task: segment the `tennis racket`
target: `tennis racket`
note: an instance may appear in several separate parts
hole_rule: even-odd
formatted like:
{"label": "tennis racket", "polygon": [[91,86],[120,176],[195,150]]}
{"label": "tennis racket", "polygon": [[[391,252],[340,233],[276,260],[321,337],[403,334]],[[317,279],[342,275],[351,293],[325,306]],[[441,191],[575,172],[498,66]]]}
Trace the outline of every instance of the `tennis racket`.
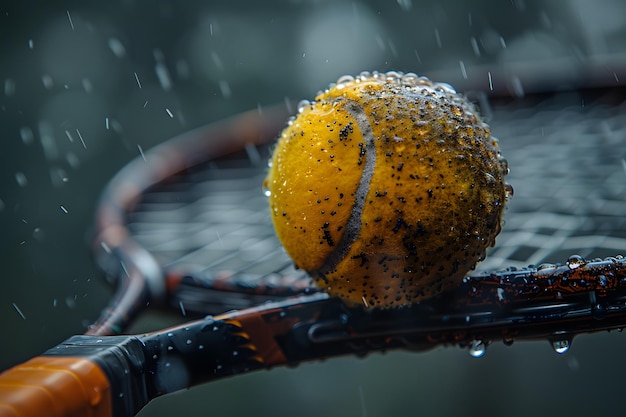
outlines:
{"label": "tennis racket", "polygon": [[[35,358],[0,374],[0,416],[133,416],[153,398],[188,387],[247,372],[343,355],[359,355],[393,349],[424,351],[440,345],[459,345],[479,357],[493,341],[550,340],[557,352],[565,352],[576,334],[621,328],[626,322],[626,259],[616,255],[625,242],[618,232],[623,200],[623,178],[605,167],[621,163],[598,152],[601,144],[573,141],[566,133],[548,149],[537,131],[532,132],[534,111],[518,110],[519,123],[493,129],[504,137],[502,145],[515,173],[510,178],[517,189],[503,232],[484,266],[512,265],[494,272],[477,272],[443,296],[404,309],[372,311],[349,307],[313,287],[304,272],[295,269],[275,237],[261,186],[271,145],[291,112],[284,106],[242,114],[228,121],[202,128],[166,142],[124,168],[109,184],[98,207],[94,248],[97,261],[118,289],[112,301],[84,336],[75,336]],[[202,318],[178,326],[142,335],[121,335],[146,304],[168,306]],[[605,160],[590,174],[580,175],[571,186],[566,182],[585,155]],[[532,183],[538,168],[562,182],[555,186],[567,194],[535,192],[550,182]],[[592,190],[604,204],[575,211],[575,204],[588,199]],[[619,114],[606,109],[605,120],[609,126]],[[554,258],[562,255],[560,263],[527,266]],[[585,254],[570,246],[579,243]]]}

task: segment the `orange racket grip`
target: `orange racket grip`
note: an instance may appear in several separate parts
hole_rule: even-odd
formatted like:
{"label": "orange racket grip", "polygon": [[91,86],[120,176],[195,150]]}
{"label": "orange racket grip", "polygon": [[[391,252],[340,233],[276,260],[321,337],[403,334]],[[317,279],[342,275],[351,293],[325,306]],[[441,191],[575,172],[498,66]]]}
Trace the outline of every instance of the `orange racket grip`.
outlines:
{"label": "orange racket grip", "polygon": [[106,375],[99,366],[86,358],[71,357],[39,356],[0,374],[0,417],[112,417],[111,391],[109,381]]}

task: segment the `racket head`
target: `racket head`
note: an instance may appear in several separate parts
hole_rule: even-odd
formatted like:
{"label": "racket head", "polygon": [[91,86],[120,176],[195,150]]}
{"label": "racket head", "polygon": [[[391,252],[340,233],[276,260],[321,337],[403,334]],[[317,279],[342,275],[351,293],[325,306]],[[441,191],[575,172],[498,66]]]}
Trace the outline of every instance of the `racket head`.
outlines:
{"label": "racket head", "polygon": [[[317,291],[304,272],[296,270],[274,235],[262,187],[272,144],[291,110],[282,105],[275,108],[247,113],[222,124],[200,129],[165,143],[130,164],[113,179],[103,196],[98,215],[98,235],[94,245],[99,265],[118,282],[118,297],[90,332],[98,334],[119,333],[147,303],[169,305],[184,315],[211,314],[240,309]],[[550,132],[553,141],[546,144],[534,129],[533,117],[543,117],[553,107],[555,112],[562,104],[543,99],[535,114],[523,105],[514,119],[494,130],[503,134],[502,149],[513,169],[509,178],[516,188],[516,197],[510,201],[503,232],[487,259],[473,276],[441,301],[426,302],[421,314],[435,323],[443,315],[455,314],[473,322],[491,311],[499,311],[500,324],[507,323],[515,308],[562,314],[562,294],[581,293],[618,288],[623,283],[613,280],[609,288],[603,288],[597,280],[586,288],[572,288],[573,282],[591,282],[604,272],[598,260],[619,253],[625,242],[620,232],[623,221],[619,215],[619,203],[623,201],[623,185],[616,171],[621,159],[613,157],[608,165],[601,149],[604,144],[591,141],[571,141],[572,130],[556,130],[571,121],[573,131],[599,129],[581,121],[579,112],[573,110],[541,128]],[[557,279],[549,286],[542,278],[546,273],[537,274],[535,266],[545,263],[561,276],[568,271],[568,260],[575,253],[596,261],[581,275],[565,284]],[[604,118],[603,130],[619,125],[619,113],[600,101],[593,111]],[[591,314],[588,295],[568,306],[571,310],[584,308]],[[524,337],[534,338],[550,336],[547,331],[525,332]],[[616,260],[610,267],[620,274],[623,262]],[[493,337],[509,337],[505,329],[500,332],[487,332]],[[594,166],[592,175],[577,168],[584,165]],[[469,336],[456,342],[467,346],[474,340]],[[504,302],[517,306],[506,311],[499,307]],[[590,191],[596,197],[595,204],[589,205]],[[618,297],[606,304],[620,303]],[[558,162],[554,164],[549,160],[553,155]],[[573,171],[573,183],[567,175]],[[572,332],[591,330],[581,328]]]}

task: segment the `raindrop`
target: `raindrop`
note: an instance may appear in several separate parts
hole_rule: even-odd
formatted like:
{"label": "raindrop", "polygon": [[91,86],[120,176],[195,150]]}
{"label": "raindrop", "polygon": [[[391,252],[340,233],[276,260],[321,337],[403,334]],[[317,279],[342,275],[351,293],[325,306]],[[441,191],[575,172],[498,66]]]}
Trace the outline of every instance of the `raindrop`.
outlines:
{"label": "raindrop", "polygon": [[409,72],[402,75],[401,78],[402,84],[409,87],[416,86],[418,83],[419,77],[416,73]]}
{"label": "raindrop", "polygon": [[167,67],[162,62],[158,62],[155,66],[155,72],[161,86],[164,91],[168,91],[171,89],[172,85],[171,79]]}
{"label": "raindrop", "polygon": [[488,73],[488,77],[489,87],[490,91],[493,91],[493,84],[492,75],[490,71]]}
{"label": "raindrop", "polygon": [[460,59],[459,64],[463,78],[466,79],[468,79],[468,75],[467,74],[465,65],[463,60],[461,60]]}
{"label": "raindrop", "polygon": [[[298,113],[300,113],[306,109],[307,107],[311,105],[310,101],[308,100],[301,100],[297,105],[297,109]],[[339,82],[338,80],[337,86],[339,86]]]}
{"label": "raindrop", "polygon": [[69,10],[65,11],[67,12],[68,19],[72,30],[74,31],[75,30],[71,15],[70,14]]}
{"label": "raindrop", "polygon": [[220,80],[219,83],[219,87],[223,97],[226,98],[230,98],[232,94],[232,92],[230,86],[228,82],[224,80]]}
{"label": "raindrop", "polygon": [[21,128],[20,129],[20,136],[22,141],[25,145],[29,145],[33,143],[34,141],[34,134],[31,128],[29,127],[23,127]]}
{"label": "raindrop", "polygon": [[186,342],[187,346],[188,345],[192,344],[192,340],[191,339],[187,339]]}
{"label": "raindrop", "polygon": [[17,303],[12,303],[12,305],[15,310],[23,320],[26,320],[26,318],[22,311],[20,309],[16,304]]}
{"label": "raindrop", "polygon": [[572,342],[568,339],[562,339],[560,340],[555,340],[551,342],[552,347],[554,351],[558,354],[563,354],[567,352],[570,348]]}
{"label": "raindrop", "polygon": [[411,9],[413,5],[412,0],[397,0],[398,5],[399,5],[402,10],[407,11],[411,10]]}
{"label": "raindrop", "polygon": [[16,84],[14,80],[12,79],[6,79],[4,85],[4,91],[6,96],[13,96],[15,93],[16,88]]}
{"label": "raindrop", "polygon": [[171,113],[170,109],[166,108],[165,110],[167,114],[168,114],[170,118],[173,118],[174,116],[172,112]]}
{"label": "raindrop", "polygon": [[525,96],[525,92],[520,79],[515,76],[511,78],[511,83],[513,90],[514,93],[517,98],[521,98]]}
{"label": "raindrop", "polygon": [[503,344],[507,346],[512,346],[514,343],[515,339],[511,336],[505,336],[503,339]]}
{"label": "raindrop", "polygon": [[79,164],[80,166],[80,161],[78,157],[73,153],[69,152],[66,156],[66,160],[70,166],[70,167],[74,168],[78,168]]}
{"label": "raindrop", "polygon": [[556,264],[548,263],[543,263],[536,267],[538,271],[548,269],[553,269],[557,267],[557,265]]}
{"label": "raindrop", "polygon": [[15,173],[15,179],[17,183],[20,187],[25,187],[28,183],[28,181],[24,173],[20,171],[19,171]]}
{"label": "raindrop", "polygon": [[595,303],[592,307],[592,317],[597,320],[601,320],[605,318],[607,312],[607,308],[604,304],[600,303]]}
{"label": "raindrop", "polygon": [[476,56],[480,56],[481,55],[477,39],[473,36],[470,39],[470,41],[473,51]]}
{"label": "raindrop", "polygon": [[87,149],[86,144],[79,130],[80,129],[76,129],[76,132],[79,138],[84,149]]}
{"label": "raindrop", "polygon": [[263,183],[263,192],[264,196],[269,198],[272,194],[272,193],[268,186],[269,182],[270,181],[266,180]]}
{"label": "raindrop", "polygon": [[[505,196],[508,200],[509,199],[514,196],[514,189],[511,184],[507,183],[504,184],[505,192]],[[508,171],[508,166],[507,169]]]}
{"label": "raindrop", "polygon": [[137,84],[140,89],[142,88],[141,83],[139,79],[138,75],[135,71],[134,74],[134,76]]}
{"label": "raindrop", "polygon": [[41,78],[44,88],[49,89],[53,88],[54,84],[54,82],[51,76],[46,74],[43,74]]}
{"label": "raindrop", "polygon": [[422,61],[421,58],[417,50],[415,48],[414,53],[419,64],[420,63],[421,65]]}
{"label": "raindrop", "polygon": [[66,214],[68,214],[69,213],[67,209],[62,205],[61,204],[60,209]]}
{"label": "raindrop", "polygon": [[486,351],[486,344],[481,340],[476,340],[472,342],[470,346],[469,351],[470,356],[471,356],[475,358],[479,358],[485,355]]}
{"label": "raindrop", "polygon": [[259,152],[259,151],[255,145],[251,143],[247,143],[245,146],[245,150],[249,160],[255,166],[257,166],[261,165],[262,158]]}
{"label": "raindrop", "polygon": [[85,78],[81,80],[81,82],[85,92],[89,93],[93,91],[93,85],[89,79]]}
{"label": "raindrop", "polygon": [[34,239],[41,242],[42,241],[44,240],[45,235],[42,229],[38,227],[34,229],[32,234]]}
{"label": "raindrop", "polygon": [[578,255],[571,255],[566,262],[566,264],[568,268],[573,270],[585,265],[586,263],[585,259],[582,256]]}
{"label": "raindrop", "polygon": [[569,356],[568,361],[568,367],[569,367],[571,371],[577,371],[580,369],[580,365],[577,359],[573,356]]}
{"label": "raindrop", "polygon": [[437,46],[439,47],[437,48],[442,48],[442,44],[440,34],[438,29],[434,29],[434,34]]}
{"label": "raindrop", "polygon": [[28,45],[29,49],[33,49],[34,47],[34,43],[32,39],[29,39],[28,41]]}
{"label": "raindrop", "polygon": [[113,37],[109,39],[108,44],[109,47],[113,53],[117,58],[121,58],[125,56],[126,52],[126,50],[124,46],[119,39]]}
{"label": "raindrop", "polygon": [[[503,158],[500,157],[500,163],[503,169],[505,175],[508,175],[510,172],[509,164],[507,159]],[[509,185],[509,187],[512,191],[512,186]],[[498,141],[497,137],[496,140],[497,141]],[[505,187],[506,189],[506,184]]]}

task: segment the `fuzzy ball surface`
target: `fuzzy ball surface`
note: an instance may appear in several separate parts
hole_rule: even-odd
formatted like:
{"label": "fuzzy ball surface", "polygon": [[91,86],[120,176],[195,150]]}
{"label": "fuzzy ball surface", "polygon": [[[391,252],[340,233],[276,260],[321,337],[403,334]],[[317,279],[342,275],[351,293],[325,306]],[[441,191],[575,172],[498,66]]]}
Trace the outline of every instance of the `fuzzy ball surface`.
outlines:
{"label": "fuzzy ball surface", "polygon": [[481,259],[500,231],[502,214],[509,188],[504,179],[508,169],[488,126],[482,121],[473,105],[447,85],[435,83],[411,73],[363,73],[356,77],[344,76],[312,102],[301,102],[297,115],[283,131],[274,151],[265,185],[268,191],[272,218],[278,237],[297,266],[307,271],[321,288],[353,305],[360,304],[368,308],[389,308],[411,304],[436,295],[459,284],[466,273]]}

